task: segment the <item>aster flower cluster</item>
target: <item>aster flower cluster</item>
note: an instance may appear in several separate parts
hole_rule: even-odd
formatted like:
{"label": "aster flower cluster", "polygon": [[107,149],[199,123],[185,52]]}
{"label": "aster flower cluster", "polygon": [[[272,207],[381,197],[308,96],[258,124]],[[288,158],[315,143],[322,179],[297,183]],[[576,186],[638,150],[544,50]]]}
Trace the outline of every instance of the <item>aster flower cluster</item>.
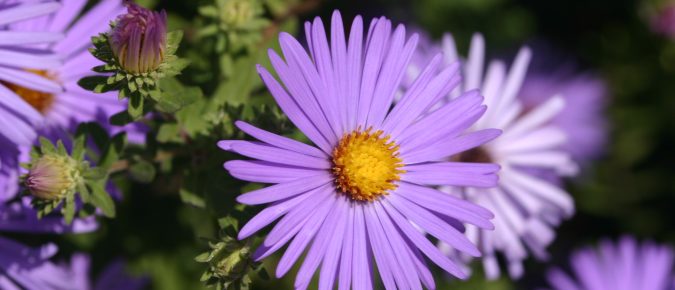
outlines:
{"label": "aster flower cluster", "polygon": [[[555,262],[548,250],[565,231],[560,226],[585,209],[567,185],[583,186],[584,177],[596,174],[595,161],[608,155],[608,124],[604,115],[609,87],[597,74],[570,66],[538,63],[548,54],[524,45],[513,58],[491,58],[487,38],[477,32],[469,39],[455,38],[448,30],[437,43],[425,32],[383,17],[368,18],[333,10],[328,18],[314,17],[298,26],[299,20],[320,4],[311,0],[217,0],[194,3],[161,3],[165,9],[152,10],[132,1],[38,0],[0,0],[0,281],[0,289],[62,290],[146,289],[196,289],[201,286],[223,290],[259,289],[268,285],[274,289],[441,289],[468,279],[517,281],[540,272],[525,265]],[[617,243],[602,241],[597,251],[587,247],[571,254],[572,276],[556,268],[547,274],[551,288],[563,290],[673,290],[673,256],[671,247],[626,236]],[[470,42],[465,55],[455,43]],[[152,277],[130,275],[128,268]],[[586,243],[577,238],[567,245]],[[290,34],[299,27],[301,37]]]}

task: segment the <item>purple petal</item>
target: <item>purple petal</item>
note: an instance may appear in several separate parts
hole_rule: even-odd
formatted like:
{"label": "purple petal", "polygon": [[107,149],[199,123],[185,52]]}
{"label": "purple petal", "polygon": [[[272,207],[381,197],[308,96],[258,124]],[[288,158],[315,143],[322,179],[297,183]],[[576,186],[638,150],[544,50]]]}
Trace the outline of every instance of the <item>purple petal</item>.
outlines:
{"label": "purple petal", "polygon": [[481,255],[477,248],[464,235],[448,224],[436,216],[425,209],[395,195],[391,195],[387,200],[400,212],[414,223],[422,228],[427,232],[457,249],[470,255],[477,257]]}
{"label": "purple petal", "polygon": [[237,197],[238,202],[249,205],[255,205],[273,202],[281,200],[301,194],[321,186],[331,183],[333,180],[333,176],[328,173],[321,173],[321,174],[274,185],[266,187],[262,189],[251,191],[243,194]]}
{"label": "purple petal", "polygon": [[319,158],[276,147],[270,146],[263,143],[259,143],[244,141],[234,143],[230,146],[232,151],[244,156],[264,161],[281,164],[293,166],[317,169],[322,169],[326,170],[331,168],[332,164],[325,158]]}
{"label": "purple petal", "polygon": [[238,237],[241,241],[268,225],[297,206],[302,206],[301,203],[305,200],[323,193],[323,191],[319,189],[314,190],[306,193],[284,201],[279,202],[266,208],[245,224],[239,232]]}
{"label": "purple petal", "polygon": [[295,140],[262,130],[242,121],[236,121],[235,125],[247,134],[261,141],[280,148],[320,158],[324,158],[329,157],[325,153],[312,146],[299,142]]}
{"label": "purple petal", "polygon": [[[332,146],[309,119],[294,100],[278,82],[271,75],[266,69],[259,65],[257,69],[262,79],[279,106],[293,123],[297,127],[315,144],[325,152],[330,154],[332,150]],[[277,54],[270,50],[270,59],[274,65],[276,63],[275,69],[279,75],[285,75],[289,74],[283,69],[288,69]]]}
{"label": "purple petal", "polygon": [[310,169],[293,167],[261,161],[255,161],[233,160],[234,161],[229,161],[224,164],[225,169],[228,170],[231,175],[239,179],[252,182],[271,183],[281,183],[293,181],[299,178],[305,178],[317,175],[325,171]]}
{"label": "purple petal", "polygon": [[447,162],[436,162],[433,163],[410,165],[403,167],[407,172],[401,175],[401,180],[423,185],[444,185],[461,186],[484,187],[492,187],[497,186],[498,178],[495,173],[499,170],[499,166],[495,164],[479,163]]}
{"label": "purple petal", "polygon": [[447,272],[460,279],[467,279],[467,274],[462,271],[459,267],[442,253],[417,230],[411,225],[409,221],[400,214],[388,201],[384,201],[382,205],[389,215],[391,219],[411,242],[417,247],[432,261]]}

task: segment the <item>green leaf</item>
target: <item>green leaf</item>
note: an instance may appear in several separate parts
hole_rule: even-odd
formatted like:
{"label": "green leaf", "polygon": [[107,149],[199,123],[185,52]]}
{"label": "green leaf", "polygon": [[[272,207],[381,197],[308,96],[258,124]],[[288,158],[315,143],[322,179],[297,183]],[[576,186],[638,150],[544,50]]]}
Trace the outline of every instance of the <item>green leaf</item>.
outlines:
{"label": "green leaf", "polygon": [[201,15],[209,17],[218,17],[218,10],[215,6],[209,5],[207,6],[202,6],[198,8],[198,11]]}
{"label": "green leaf", "polygon": [[120,112],[111,116],[109,121],[112,125],[119,126],[124,126],[130,123],[134,122],[134,119],[130,116],[128,111],[126,110],[122,112]]}
{"label": "green leaf", "polygon": [[175,31],[172,31],[168,33],[167,34],[167,44],[166,55],[172,55],[176,52],[183,37],[183,31],[179,30]]}
{"label": "green leaf", "polygon": [[69,225],[70,224],[72,223],[75,213],[74,193],[70,192],[66,197],[64,206],[62,208],[62,213],[64,216],[65,223]]}
{"label": "green leaf", "polygon": [[99,150],[106,148],[110,139],[106,130],[97,123],[95,122],[87,123],[87,129],[89,136],[91,136],[96,146]]}
{"label": "green leaf", "polygon": [[92,182],[88,183],[92,190],[92,197],[91,202],[97,207],[102,210],[105,216],[111,218],[115,218],[115,206],[114,202],[110,196],[103,187],[105,187],[104,182],[98,181],[96,182]]}
{"label": "green leaf", "polygon": [[202,97],[202,91],[197,87],[188,87],[184,86],[177,80],[173,78],[166,78],[161,81],[160,85],[161,93],[161,97],[158,101],[156,108],[160,111],[168,113],[174,113],[186,106],[193,103]]}
{"label": "green leaf", "polygon": [[148,183],[153,181],[155,176],[156,172],[154,165],[147,161],[141,160],[134,164],[130,167],[129,172],[133,178],[139,182],[144,183]]}
{"label": "green leaf", "polygon": [[212,257],[210,254],[210,252],[206,252],[201,254],[194,258],[196,262],[205,263],[209,262],[212,258]]}
{"label": "green leaf", "polygon": [[90,91],[95,91],[98,85],[105,85],[107,82],[107,76],[86,76],[88,77],[84,77],[78,81],[78,85],[84,89]]}
{"label": "green leaf", "polygon": [[91,201],[91,194],[88,188],[85,183],[82,182],[77,185],[77,190],[83,203],[90,203]]}
{"label": "green leaf", "polygon": [[92,180],[92,181],[105,179],[107,176],[107,171],[105,168],[97,167],[93,167],[95,168],[90,168],[83,173],[83,176],[85,179]]}
{"label": "green leaf", "polygon": [[164,143],[173,142],[180,143],[184,140],[180,136],[180,125],[173,123],[168,124],[162,124],[159,129],[157,135],[157,141]]}
{"label": "green leaf", "polygon": [[205,206],[205,202],[203,198],[196,194],[195,193],[183,188],[181,188],[179,192],[181,199],[184,203],[192,205],[200,208],[204,208]]}
{"label": "green leaf", "polygon": [[103,168],[109,168],[114,162],[118,161],[120,156],[126,145],[126,135],[123,133],[119,133],[113,137],[104,150],[101,158],[98,162],[98,167]]}
{"label": "green leaf", "polygon": [[[143,116],[143,111],[144,99],[141,95],[136,93],[137,94],[132,94],[128,103],[128,107],[127,111],[128,111],[130,117],[134,120],[138,119]],[[133,83],[128,83],[131,84]]]}
{"label": "green leaf", "polygon": [[71,155],[74,159],[80,161],[84,159],[85,150],[85,146],[87,131],[87,124],[80,124],[77,128],[73,142],[73,147]]}
{"label": "green leaf", "polygon": [[165,76],[169,77],[174,76],[180,74],[182,70],[186,68],[190,63],[191,62],[187,59],[180,58],[178,59],[172,60],[166,63],[164,67],[162,68],[162,72]]}

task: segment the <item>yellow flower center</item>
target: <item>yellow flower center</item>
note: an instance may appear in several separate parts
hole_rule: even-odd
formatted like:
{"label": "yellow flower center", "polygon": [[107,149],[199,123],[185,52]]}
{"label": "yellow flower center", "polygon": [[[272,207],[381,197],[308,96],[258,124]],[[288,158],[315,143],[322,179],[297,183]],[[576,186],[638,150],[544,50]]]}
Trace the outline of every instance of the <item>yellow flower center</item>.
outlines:
{"label": "yellow flower center", "polygon": [[[54,101],[54,96],[49,93],[40,92],[11,83],[6,82],[2,82],[2,84],[15,93],[39,112],[44,114],[51,108]],[[38,70],[28,70],[28,71],[48,78],[52,78],[46,71]]]}
{"label": "yellow flower center", "polygon": [[349,195],[353,200],[366,201],[372,201],[398,186],[394,182],[400,180],[400,174],[406,172],[400,169],[403,165],[398,152],[399,146],[390,140],[390,136],[382,137],[383,132],[379,130],[374,132],[370,128],[365,131],[358,129],[342,137],[338,144],[333,151],[333,171],[337,186],[341,191]]}

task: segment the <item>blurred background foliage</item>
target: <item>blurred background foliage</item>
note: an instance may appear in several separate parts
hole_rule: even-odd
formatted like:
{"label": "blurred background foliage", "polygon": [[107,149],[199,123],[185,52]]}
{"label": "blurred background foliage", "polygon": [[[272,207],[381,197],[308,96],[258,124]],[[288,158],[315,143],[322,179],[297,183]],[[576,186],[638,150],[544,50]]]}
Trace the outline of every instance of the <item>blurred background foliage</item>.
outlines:
{"label": "blurred background foliage", "polygon": [[[278,32],[283,31],[302,36],[301,23],[318,15],[326,20],[334,9],[340,9],[347,20],[359,13],[367,18],[382,15],[427,31],[436,38],[449,31],[454,35],[462,52],[466,50],[472,33],[481,32],[485,35],[489,55],[510,59],[522,44],[554,48],[555,54],[540,57],[554,57],[600,75],[608,83],[610,138],[605,156],[590,166],[579,179],[568,181],[568,187],[576,199],[577,214],[560,228],[556,241],[551,247],[552,258],[547,264],[528,260],[525,278],[514,282],[506,278],[493,282],[484,281],[478,267],[474,267],[476,275],[467,282],[452,281],[438,272],[436,276],[439,289],[534,289],[545,285],[544,273],[550,264],[566,265],[570,250],[605,237],[616,237],[624,233],[671,243],[675,243],[675,149],[675,41],[650,31],[647,18],[658,2],[619,0],[574,1],[500,0],[321,1],[317,0],[202,0],[180,1],[138,0],[140,5],[168,10],[170,30],[183,29],[186,36],[178,54],[191,60],[191,64],[179,78],[185,83],[201,87],[205,95],[176,115],[175,119],[156,128],[158,144],[148,144],[157,155],[138,157],[155,161],[158,167],[138,167],[130,176],[116,176],[115,180],[125,193],[116,218],[105,220],[100,231],[91,234],[65,236],[59,240],[63,255],[83,249],[93,254],[95,273],[122,252],[133,273],[149,275],[152,280],[151,289],[176,290],[205,288],[199,279],[206,266],[194,261],[195,256],[209,248],[205,240],[217,238],[218,228],[231,222],[225,217],[241,214],[232,204],[239,193],[249,190],[244,183],[232,180],[222,168],[222,163],[231,156],[215,147],[216,141],[225,138],[244,138],[232,128],[232,116],[242,113],[245,119],[273,131],[294,134],[288,122],[280,113],[257,77],[254,64],[268,65],[267,48],[276,48]],[[292,289],[293,272],[281,280],[255,280],[251,289]],[[275,257],[265,261],[268,271],[274,273]]]}

